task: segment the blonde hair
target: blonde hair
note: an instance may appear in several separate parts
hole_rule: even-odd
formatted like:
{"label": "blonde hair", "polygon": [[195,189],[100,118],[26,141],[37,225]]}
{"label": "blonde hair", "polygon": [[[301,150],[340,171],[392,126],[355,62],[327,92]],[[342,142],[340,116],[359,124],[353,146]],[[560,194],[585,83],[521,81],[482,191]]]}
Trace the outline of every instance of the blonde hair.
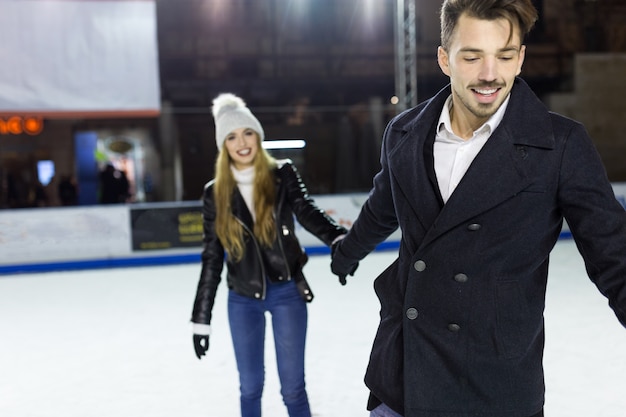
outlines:
{"label": "blonde hair", "polygon": [[[215,170],[214,197],[216,209],[215,231],[229,258],[235,261],[240,261],[244,255],[244,231],[241,224],[232,213],[232,200],[237,184],[231,170],[231,159],[226,149],[222,146],[216,159]],[[273,212],[276,196],[276,189],[274,173],[276,166],[276,161],[261,145],[261,139],[257,132],[258,152],[254,160],[254,169],[255,173],[253,185],[253,197],[256,219],[253,230],[254,235],[263,247],[271,247],[276,237],[275,221]]]}

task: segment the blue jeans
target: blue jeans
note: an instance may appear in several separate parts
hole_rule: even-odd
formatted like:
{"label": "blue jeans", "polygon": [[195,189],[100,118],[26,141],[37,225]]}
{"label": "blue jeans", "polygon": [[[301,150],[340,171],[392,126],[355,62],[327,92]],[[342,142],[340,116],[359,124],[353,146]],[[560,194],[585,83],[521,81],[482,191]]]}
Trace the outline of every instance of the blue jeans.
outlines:
{"label": "blue jeans", "polygon": [[264,386],[265,369],[264,364],[264,354],[266,319],[265,311],[271,314],[278,371],[282,397],[290,417],[311,417],[305,385],[304,358],[307,323],[307,306],[298,291],[294,281],[275,284],[268,283],[265,300],[254,299],[240,295],[231,290],[228,297],[228,315],[240,381],[240,403],[242,417],[261,417],[261,398]]}
{"label": "blue jeans", "polygon": [[401,415],[397,413],[386,405],[386,404],[383,403],[370,412],[370,417],[402,417]]}

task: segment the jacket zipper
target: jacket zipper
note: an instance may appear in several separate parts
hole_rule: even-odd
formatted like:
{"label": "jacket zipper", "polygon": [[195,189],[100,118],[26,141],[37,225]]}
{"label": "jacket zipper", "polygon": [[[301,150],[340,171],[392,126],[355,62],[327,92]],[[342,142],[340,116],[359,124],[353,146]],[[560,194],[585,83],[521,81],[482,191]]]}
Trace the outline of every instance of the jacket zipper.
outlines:
{"label": "jacket zipper", "polygon": [[266,295],[266,274],[264,266],[262,260],[262,254],[259,247],[258,243],[253,233],[246,225],[242,220],[235,216],[235,218],[249,234],[254,244],[258,257],[262,273],[261,281],[262,283],[262,290],[261,299],[265,301]]}
{"label": "jacket zipper", "polygon": [[274,222],[276,226],[277,232],[279,234],[277,237],[278,243],[283,259],[283,261],[287,271],[287,275],[286,280],[289,281],[292,279],[291,271],[290,270],[289,263],[285,254],[282,240],[284,235],[282,234],[286,229],[288,232],[288,229],[279,223],[277,220],[282,204],[282,199],[280,199],[277,207],[273,214],[274,218]]}
{"label": "jacket zipper", "polygon": [[[291,280],[292,277],[288,261],[284,251],[284,249],[282,241],[282,236],[278,236],[278,243],[286,270],[287,271],[287,275],[286,279],[287,281]],[[282,233],[286,230],[288,231],[287,227],[281,226],[280,229],[277,225],[278,232],[277,230],[278,233]]]}

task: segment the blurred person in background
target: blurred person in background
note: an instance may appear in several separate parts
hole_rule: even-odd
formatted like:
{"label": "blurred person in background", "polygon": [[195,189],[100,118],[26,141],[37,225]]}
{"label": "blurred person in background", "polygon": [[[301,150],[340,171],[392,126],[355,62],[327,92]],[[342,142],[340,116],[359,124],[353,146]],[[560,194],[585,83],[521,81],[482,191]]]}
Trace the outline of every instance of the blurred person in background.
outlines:
{"label": "blurred person in background", "polygon": [[396,116],[387,126],[382,142],[381,166],[367,201],[346,237],[333,245],[331,268],[344,284],[346,276],[354,273],[359,261],[399,227],[402,232],[398,258],[374,282],[381,305],[380,320],[365,378],[370,394],[368,405],[372,417],[542,417],[545,394],[543,367],[545,295],[550,254],[566,220],[592,281],[609,302],[620,323],[626,327],[626,212],[617,200],[599,156],[582,124],[549,111],[519,76],[525,56],[523,40],[538,17],[531,0],[445,0],[441,12],[441,45],[438,50],[438,64],[451,83],[430,99]]}
{"label": "blurred person in background", "polygon": [[314,204],[297,170],[290,160],[274,160],[262,146],[265,131],[241,98],[226,92],[214,99],[212,111],[215,120],[217,145],[219,149],[215,167],[215,179],[205,185],[203,196],[203,236],[202,266],[192,313],[194,349],[199,360],[208,351],[212,310],[224,263],[227,265],[228,311],[229,322],[240,381],[240,404],[242,417],[261,417],[261,400],[264,384],[264,353],[266,322],[265,312],[271,313],[281,393],[290,417],[310,417],[311,413],[305,386],[304,356],[307,325],[307,303],[314,298],[302,270],[308,258],[294,232],[294,216],[303,227],[329,246],[347,231]]}
{"label": "blurred person in background", "polygon": [[73,176],[69,175],[63,175],[58,185],[58,196],[62,206],[72,206],[78,204],[78,188],[76,180]]}
{"label": "blurred person in background", "polygon": [[107,163],[105,167],[99,174],[99,202],[102,204],[115,204],[126,203],[130,195],[129,182],[124,171],[116,169],[112,163]]}

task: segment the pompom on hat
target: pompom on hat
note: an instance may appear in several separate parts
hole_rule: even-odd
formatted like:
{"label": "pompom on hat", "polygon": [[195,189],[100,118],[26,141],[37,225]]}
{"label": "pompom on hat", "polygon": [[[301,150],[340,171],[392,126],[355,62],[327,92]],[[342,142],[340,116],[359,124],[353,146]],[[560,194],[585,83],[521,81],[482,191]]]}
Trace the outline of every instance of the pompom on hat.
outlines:
{"label": "pompom on hat", "polygon": [[221,150],[227,135],[236,129],[241,128],[249,128],[256,131],[259,135],[262,142],[264,139],[264,131],[259,121],[252,113],[241,98],[231,93],[222,93],[216,97],[213,101],[212,113],[215,121],[217,147]]}

